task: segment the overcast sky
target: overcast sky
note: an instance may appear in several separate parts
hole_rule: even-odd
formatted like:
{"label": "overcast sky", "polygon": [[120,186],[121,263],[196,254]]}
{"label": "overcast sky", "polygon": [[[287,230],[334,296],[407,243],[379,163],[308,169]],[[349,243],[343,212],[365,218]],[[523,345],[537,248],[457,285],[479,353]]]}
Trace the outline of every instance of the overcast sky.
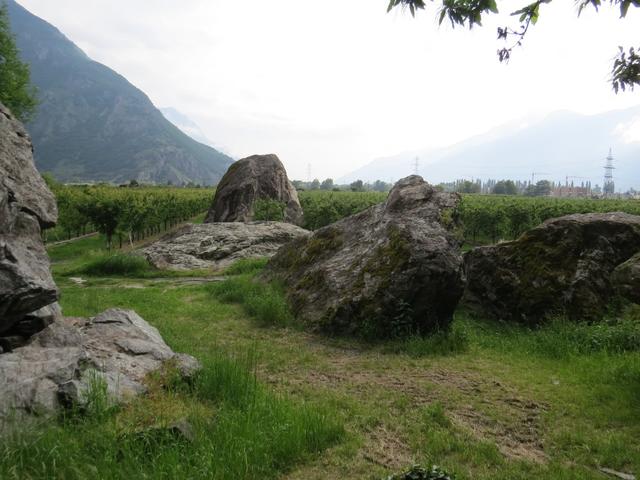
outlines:
{"label": "overcast sky", "polygon": [[[588,114],[640,104],[640,90],[615,96],[607,79],[617,45],[640,46],[640,9],[631,8],[627,19],[619,20],[617,10],[604,6],[599,14],[589,10],[578,19],[574,1],[560,0],[541,7],[541,18],[507,66],[497,61],[496,25],[512,22],[507,10],[473,31],[437,26],[435,5],[412,20],[408,12],[385,13],[388,0],[18,0],[26,9],[52,23],[94,59],[116,70],[145,92],[158,107],[174,107],[198,123],[209,138],[237,159],[255,153],[278,153],[293,178],[306,178],[309,163],[314,177],[339,177],[376,158],[425,147],[446,146],[515,119],[566,109]],[[522,2],[498,2],[515,9]]]}

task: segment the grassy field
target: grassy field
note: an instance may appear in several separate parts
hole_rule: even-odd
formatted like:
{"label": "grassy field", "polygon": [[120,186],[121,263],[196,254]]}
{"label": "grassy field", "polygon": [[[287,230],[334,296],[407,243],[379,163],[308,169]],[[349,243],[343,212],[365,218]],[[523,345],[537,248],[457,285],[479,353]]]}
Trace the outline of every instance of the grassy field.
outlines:
{"label": "grassy field", "polygon": [[[145,270],[142,275],[86,274],[83,269],[100,255],[100,238],[90,238],[50,248],[54,274],[62,292],[61,303],[66,315],[91,316],[113,306],[133,309],[159,329],[172,349],[193,354],[204,363],[204,372],[192,386],[172,382],[169,374],[150,379],[150,394],[121,409],[111,408],[98,401],[88,415],[72,414],[3,443],[0,447],[0,478],[195,478],[238,479],[270,478],[299,479],[382,479],[415,463],[440,465],[459,479],[606,479],[599,467],[640,474],[640,310],[633,308],[601,325],[574,325],[558,322],[534,332],[472,317],[462,309],[456,313],[452,333],[431,338],[369,344],[307,333],[295,327],[277,288],[258,288],[251,280],[265,262],[246,262],[233,267],[222,280],[218,272],[198,272],[187,278]],[[144,428],[185,418],[194,426],[195,440],[146,433]],[[81,276],[87,283],[76,285],[69,276]]]}

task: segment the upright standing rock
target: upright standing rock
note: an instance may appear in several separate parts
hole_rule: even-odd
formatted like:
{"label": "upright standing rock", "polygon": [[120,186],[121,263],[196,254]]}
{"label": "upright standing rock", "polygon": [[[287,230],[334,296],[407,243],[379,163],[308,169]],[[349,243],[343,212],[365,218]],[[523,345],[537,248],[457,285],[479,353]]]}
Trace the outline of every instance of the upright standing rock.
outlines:
{"label": "upright standing rock", "polygon": [[425,333],[448,326],[463,291],[462,260],[458,242],[447,228],[452,225],[453,213],[459,201],[457,194],[439,192],[418,176],[411,176],[397,182],[386,202],[318,230],[310,237],[297,239],[281,248],[268,264],[263,278],[281,281],[285,287],[288,300],[296,316],[309,327],[330,333],[349,334],[379,338]]}
{"label": "upright standing rock", "polygon": [[288,179],[286,171],[283,165],[275,154],[254,155],[238,161],[231,165],[218,185],[213,203],[205,219],[205,223],[222,222],[248,222],[255,219],[255,205],[257,200],[273,200],[283,203],[285,208],[283,221],[298,225],[302,223],[303,215],[302,208],[299,202],[296,190]]}
{"label": "upright standing rock", "polygon": [[57,211],[55,199],[35,167],[31,140],[24,128],[13,116],[7,108],[0,104],[0,334],[8,330],[27,315],[55,302],[58,297],[58,291],[50,274],[48,258],[41,237],[41,229],[54,225],[57,219]]}

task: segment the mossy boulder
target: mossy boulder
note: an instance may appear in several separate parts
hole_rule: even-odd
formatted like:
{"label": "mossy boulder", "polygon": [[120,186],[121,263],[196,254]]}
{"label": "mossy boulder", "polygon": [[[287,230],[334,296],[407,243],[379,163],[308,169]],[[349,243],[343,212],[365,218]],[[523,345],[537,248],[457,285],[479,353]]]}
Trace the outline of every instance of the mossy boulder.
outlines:
{"label": "mossy boulder", "polygon": [[386,202],[318,230],[309,237],[297,239],[281,248],[268,264],[262,278],[276,280],[285,285],[289,303],[297,318],[312,329],[334,334],[343,334],[379,338],[428,333],[448,326],[463,291],[462,260],[458,242],[453,234],[453,222],[447,222],[449,228],[442,224],[443,213],[453,211],[459,202],[459,195],[439,192],[418,176],[411,176],[397,182]]}
{"label": "mossy boulder", "polygon": [[[303,220],[303,211],[298,198],[296,190],[288,179],[286,171],[283,165],[275,154],[255,155],[239,160],[231,165],[221,180],[217,187],[213,203],[205,219],[205,223],[224,222],[246,222],[270,219],[301,225]],[[274,208],[279,213],[278,218],[258,218],[256,206],[268,205],[270,211]]]}
{"label": "mossy boulder", "polygon": [[612,280],[617,290],[622,296],[635,303],[640,304],[640,252],[624,263],[623,263],[616,268],[613,273]]}
{"label": "mossy boulder", "polygon": [[549,220],[522,235],[518,240],[474,249],[465,255],[465,271],[467,284],[465,294],[465,302],[485,314],[499,319],[535,325],[555,315],[563,315],[575,320],[598,320],[606,310],[616,291],[612,284],[612,273],[616,267],[629,259],[640,249],[640,217],[623,213],[575,214]]}

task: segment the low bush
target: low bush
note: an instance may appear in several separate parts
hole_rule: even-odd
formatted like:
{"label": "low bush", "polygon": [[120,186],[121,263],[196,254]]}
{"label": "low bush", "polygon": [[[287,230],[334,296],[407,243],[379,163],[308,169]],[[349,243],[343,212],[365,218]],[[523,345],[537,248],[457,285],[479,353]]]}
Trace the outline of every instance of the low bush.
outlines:
{"label": "low bush", "polygon": [[268,258],[247,258],[238,260],[225,270],[225,275],[232,275],[249,274],[256,273],[260,271],[265,267],[269,260]]}
{"label": "low bush", "polygon": [[135,255],[117,254],[101,256],[91,260],[80,269],[79,273],[95,276],[107,276],[111,275],[124,276],[141,276],[150,270],[151,266],[144,257]]}
{"label": "low bush", "polygon": [[286,203],[273,199],[266,198],[264,199],[259,199],[255,202],[254,209],[254,219],[257,221],[284,221],[286,207]]}

